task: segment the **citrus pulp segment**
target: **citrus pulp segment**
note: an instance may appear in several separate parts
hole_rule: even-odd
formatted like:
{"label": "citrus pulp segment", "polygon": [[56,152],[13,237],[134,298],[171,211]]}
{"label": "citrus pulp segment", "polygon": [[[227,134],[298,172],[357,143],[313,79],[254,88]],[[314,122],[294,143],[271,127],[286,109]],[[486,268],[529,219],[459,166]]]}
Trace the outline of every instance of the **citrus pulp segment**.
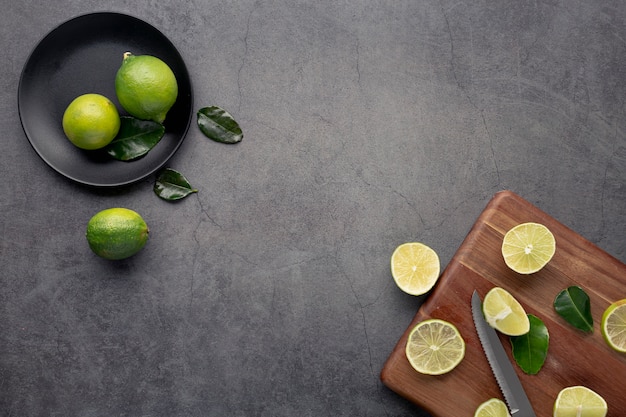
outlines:
{"label": "citrus pulp segment", "polygon": [[565,388],[560,391],[555,402],[553,412],[553,417],[605,417],[607,413],[608,409],[606,401],[600,395],[588,388],[583,386],[575,386]]}
{"label": "citrus pulp segment", "polygon": [[626,353],[626,299],[623,299],[610,305],[603,314],[601,322],[601,329],[604,339],[611,348],[622,353]]}
{"label": "citrus pulp segment", "polygon": [[479,405],[474,414],[474,417],[511,417],[508,409],[505,403],[501,400],[497,398],[492,398]]}
{"label": "citrus pulp segment", "polygon": [[410,242],[399,245],[394,251],[391,257],[391,270],[394,280],[399,288],[406,293],[413,295],[421,295],[426,293],[432,288],[439,278],[440,266],[440,262],[437,253],[429,247],[421,243],[415,242]]}
{"label": "citrus pulp segment", "polygon": [[421,373],[431,375],[440,375],[448,372],[455,368],[462,360],[465,354],[465,343],[457,328],[452,324],[443,320],[437,319],[427,319],[417,324],[411,331],[408,337],[405,350],[408,361],[415,370]]}
{"label": "citrus pulp segment", "polygon": [[485,296],[483,302],[483,312],[485,319],[490,326],[504,334],[511,336],[519,336],[527,333],[530,329],[530,321],[522,305],[507,291],[500,287],[493,287]]}
{"label": "citrus pulp segment", "polygon": [[543,224],[529,222],[520,224],[512,228],[505,234],[502,245],[501,251],[507,266],[514,271],[521,274],[531,274],[536,272],[543,268],[552,258],[556,249],[556,244],[554,236],[550,230]]}

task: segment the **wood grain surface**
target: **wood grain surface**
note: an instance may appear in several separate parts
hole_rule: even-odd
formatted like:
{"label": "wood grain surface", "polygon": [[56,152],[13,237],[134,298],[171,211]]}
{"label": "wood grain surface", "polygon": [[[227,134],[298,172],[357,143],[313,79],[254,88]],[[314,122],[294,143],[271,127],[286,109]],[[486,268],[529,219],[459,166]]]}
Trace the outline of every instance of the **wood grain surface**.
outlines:
{"label": "wood grain surface", "polygon": [[[615,352],[607,346],[601,335],[600,324],[602,313],[612,302],[626,297],[626,266],[619,261],[516,194],[509,191],[503,191],[495,195],[481,214],[440,278],[435,288],[422,305],[410,325],[400,339],[381,371],[381,379],[386,386],[423,408],[436,417],[452,417],[471,416],[480,403],[492,397],[503,398],[482,349],[471,318],[470,299],[475,288],[482,297],[494,286],[500,286],[511,292],[522,304],[527,312],[541,318],[549,329],[550,341],[547,359],[538,375],[526,375],[515,363],[514,365],[538,417],[550,417],[556,396],[562,388],[575,385],[587,386],[603,396],[609,405],[608,417],[622,417],[626,411],[626,355]],[[412,369],[405,356],[405,344],[409,331],[419,322],[428,318],[439,318],[455,323],[466,342],[466,356],[459,366],[449,373],[441,376],[421,375]],[[507,230],[520,223],[531,221],[542,223],[554,233],[557,247],[555,255],[548,265],[535,274],[524,276],[511,271],[504,263],[500,250],[503,237]],[[589,294],[595,330],[589,334],[575,329],[558,316],[553,307],[554,298],[562,289],[577,284]],[[511,359],[511,347],[507,337],[499,335]]]}

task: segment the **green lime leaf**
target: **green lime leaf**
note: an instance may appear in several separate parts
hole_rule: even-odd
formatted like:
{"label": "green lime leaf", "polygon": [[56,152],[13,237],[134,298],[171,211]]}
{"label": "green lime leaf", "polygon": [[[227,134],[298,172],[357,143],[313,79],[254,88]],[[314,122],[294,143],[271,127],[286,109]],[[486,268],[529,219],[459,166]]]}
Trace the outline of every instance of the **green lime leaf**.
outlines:
{"label": "green lime leaf", "polygon": [[166,168],[160,172],[155,182],[153,190],[157,196],[165,200],[179,200],[193,193],[199,192],[198,190],[193,188],[192,187],[187,179],[179,172],[170,168]]}
{"label": "green lime leaf", "polygon": [[106,152],[115,159],[123,161],[131,161],[145,155],[158,143],[165,133],[165,129],[162,124],[152,121],[142,120],[128,116],[120,117],[121,123],[119,132],[115,139],[106,147]]}
{"label": "green lime leaf", "polygon": [[587,332],[593,332],[593,318],[591,314],[590,299],[586,292],[581,288],[577,286],[571,286],[566,289],[562,290],[556,297],[554,301],[554,307],[557,313],[562,317],[570,324],[580,330]]}
{"label": "green lime leaf", "polygon": [[239,125],[229,113],[222,109],[216,106],[211,106],[200,109],[197,113],[197,122],[200,129],[206,137],[215,141],[228,144],[232,144],[240,142],[243,138],[243,134]]}
{"label": "green lime leaf", "polygon": [[525,373],[533,375],[538,373],[544,363],[547,356],[549,343],[549,334],[547,328],[541,319],[528,313],[530,324],[530,328],[529,332],[523,335],[510,337],[512,348],[513,356],[516,362]]}

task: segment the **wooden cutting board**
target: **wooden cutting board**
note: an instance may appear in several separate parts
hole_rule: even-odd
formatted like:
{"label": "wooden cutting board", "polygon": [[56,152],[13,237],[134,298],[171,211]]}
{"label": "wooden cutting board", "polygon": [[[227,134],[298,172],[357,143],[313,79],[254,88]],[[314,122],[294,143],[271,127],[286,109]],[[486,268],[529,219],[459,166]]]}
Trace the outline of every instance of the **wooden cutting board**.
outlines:
{"label": "wooden cutting board", "polygon": [[[476,289],[482,298],[493,286],[500,286],[511,292],[522,304],[527,312],[541,318],[547,326],[550,336],[549,352],[545,363],[538,375],[527,375],[514,363],[517,372],[538,417],[551,417],[554,402],[561,388],[576,385],[584,385],[602,395],[608,404],[608,417],[622,417],[626,412],[626,355],[611,350],[603,340],[600,329],[601,314],[612,302],[626,297],[626,265],[622,263],[517,195],[509,191],[502,191],[494,196],[476,222],[440,278],[439,282],[418,311],[411,324],[402,336],[382,369],[381,380],[389,388],[423,408],[436,417],[453,417],[472,416],[477,406],[482,402],[493,397],[503,398],[480,344],[471,316],[470,301],[472,292]],[[450,373],[440,376],[424,376],[412,369],[405,356],[405,343],[411,329],[419,322],[429,318],[440,318],[456,324],[466,343],[465,359]],[[520,223],[533,221],[546,225],[555,236],[557,249],[550,263],[539,272],[527,276],[516,274],[505,265],[500,250],[503,237],[507,230]],[[570,326],[554,311],[553,302],[558,292],[572,285],[578,285],[590,295],[595,330],[589,335]],[[506,350],[512,360],[510,343],[505,336],[500,335]]]}

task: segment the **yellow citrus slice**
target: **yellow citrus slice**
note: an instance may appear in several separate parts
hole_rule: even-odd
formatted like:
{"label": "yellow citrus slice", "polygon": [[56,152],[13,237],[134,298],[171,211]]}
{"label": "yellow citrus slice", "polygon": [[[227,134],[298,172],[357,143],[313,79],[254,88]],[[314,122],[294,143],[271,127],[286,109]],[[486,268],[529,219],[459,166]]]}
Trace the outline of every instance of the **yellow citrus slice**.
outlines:
{"label": "yellow citrus slice", "polygon": [[403,291],[412,295],[422,295],[429,291],[434,285],[439,278],[440,268],[440,262],[438,256],[434,250],[424,244],[416,242],[403,243],[395,249],[391,257],[391,273],[398,287]]}
{"label": "yellow citrus slice", "polygon": [[493,287],[485,296],[483,302],[483,313],[487,322],[490,326],[504,334],[511,336],[517,336],[525,334],[530,330],[530,321],[522,305],[507,291],[500,287]]}
{"label": "yellow citrus slice", "polygon": [[428,319],[417,324],[411,331],[408,337],[405,350],[408,361],[415,370],[421,373],[431,375],[440,375],[448,372],[455,368],[462,360],[465,354],[465,343],[457,328],[451,323],[438,319]]}
{"label": "yellow citrus slice", "polygon": [[474,417],[511,417],[508,409],[505,403],[501,400],[497,398],[492,398],[479,405],[474,414]]}
{"label": "yellow citrus slice", "polygon": [[602,334],[605,340],[612,349],[621,352],[626,353],[626,299],[623,299],[614,303],[606,309],[602,316],[601,327]]}
{"label": "yellow citrus slice", "polygon": [[553,417],[602,417],[606,416],[608,408],[605,400],[598,394],[586,387],[582,386],[572,386],[564,389],[560,391],[555,402],[553,412]]}
{"label": "yellow citrus slice", "polygon": [[501,249],[506,265],[514,271],[521,274],[531,274],[536,272],[543,268],[552,258],[556,249],[556,244],[554,236],[548,228],[541,224],[529,222],[520,224],[514,227],[507,232],[504,237]]}

